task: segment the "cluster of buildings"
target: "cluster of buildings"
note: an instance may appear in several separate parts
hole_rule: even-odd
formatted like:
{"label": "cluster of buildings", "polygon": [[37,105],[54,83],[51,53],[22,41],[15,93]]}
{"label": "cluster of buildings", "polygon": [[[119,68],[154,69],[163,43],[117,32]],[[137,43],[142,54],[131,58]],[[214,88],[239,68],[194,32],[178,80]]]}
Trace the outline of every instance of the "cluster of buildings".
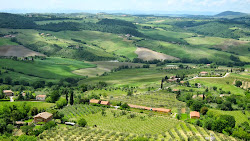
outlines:
{"label": "cluster of buildings", "polygon": [[175,82],[181,79],[179,78],[176,77],[176,76],[172,76],[166,81],[171,82]]}
{"label": "cluster of buildings", "polygon": [[17,36],[13,35],[9,34],[11,35],[6,35],[2,37],[4,38],[13,38]]}
{"label": "cluster of buildings", "polygon": [[[13,96],[14,96],[14,92],[11,90],[3,90],[3,94],[8,97]],[[36,98],[37,101],[45,101],[46,97],[46,95],[37,95]],[[22,96],[26,96],[26,93],[24,92],[23,91]]]}
{"label": "cluster of buildings", "polygon": [[98,104],[110,106],[110,102],[108,101],[103,101],[95,99],[90,99],[89,103],[90,101],[90,104]]}

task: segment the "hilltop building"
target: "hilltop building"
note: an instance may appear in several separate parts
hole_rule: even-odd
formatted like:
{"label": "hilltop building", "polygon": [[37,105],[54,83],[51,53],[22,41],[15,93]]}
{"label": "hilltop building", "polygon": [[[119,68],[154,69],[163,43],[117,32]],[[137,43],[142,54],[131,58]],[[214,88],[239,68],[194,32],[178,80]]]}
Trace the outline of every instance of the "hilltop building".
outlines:
{"label": "hilltop building", "polygon": [[38,115],[34,116],[34,121],[35,123],[40,122],[48,122],[52,120],[53,116],[53,114],[46,112],[42,112],[44,113],[39,113]]}

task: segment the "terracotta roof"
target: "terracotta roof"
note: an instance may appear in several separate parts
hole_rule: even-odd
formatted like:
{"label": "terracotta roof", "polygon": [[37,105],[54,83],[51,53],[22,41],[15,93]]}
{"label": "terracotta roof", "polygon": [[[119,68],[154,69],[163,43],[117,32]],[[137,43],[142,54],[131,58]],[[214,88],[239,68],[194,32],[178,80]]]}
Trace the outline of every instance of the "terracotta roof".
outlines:
{"label": "terracotta roof", "polygon": [[172,111],[169,109],[159,108],[155,108],[143,106],[135,105],[131,104],[127,104],[132,108],[142,109],[155,111],[162,112],[166,112],[167,113]]}
{"label": "terracotta roof", "polygon": [[26,122],[20,121],[18,121],[14,122],[18,125],[22,124],[26,124]]}
{"label": "terracotta roof", "polygon": [[101,101],[101,103],[99,104],[105,105],[109,105],[109,101]]}
{"label": "terracotta roof", "polygon": [[172,111],[169,109],[159,108],[155,108],[152,110],[160,112],[166,112],[167,113]]}
{"label": "terracotta roof", "polygon": [[13,91],[9,90],[3,90],[3,93],[9,93],[9,92],[13,93]]}
{"label": "terracotta roof", "polygon": [[184,81],[180,81],[181,84],[182,82],[182,84],[186,82]]}
{"label": "terracotta roof", "polygon": [[47,96],[45,95],[38,95],[35,97],[39,97],[44,98]]}
{"label": "terracotta roof", "polygon": [[174,89],[171,91],[175,92],[180,91],[178,89]]}
{"label": "terracotta roof", "polygon": [[148,107],[142,106],[130,104],[127,104],[132,108],[145,109],[150,107]]}
{"label": "terracotta roof", "polygon": [[99,104],[100,102],[101,101],[96,99],[92,99],[91,98],[90,103],[94,103]]}
{"label": "terracotta roof", "polygon": [[190,117],[199,117],[200,119],[200,113],[196,111],[192,111],[191,113],[190,111]]}
{"label": "terracotta roof", "polygon": [[201,74],[207,74],[208,72],[203,71],[201,72],[199,73]]}
{"label": "terracotta roof", "polygon": [[[203,95],[198,95],[199,98],[203,98]],[[196,98],[197,96],[196,94],[195,96],[194,94],[192,97],[192,98]],[[205,94],[204,97],[206,98]]]}
{"label": "terracotta roof", "polygon": [[52,114],[47,112],[44,112],[40,113],[37,115],[33,117],[35,118],[40,117],[46,119],[50,118],[50,117],[54,115]]}

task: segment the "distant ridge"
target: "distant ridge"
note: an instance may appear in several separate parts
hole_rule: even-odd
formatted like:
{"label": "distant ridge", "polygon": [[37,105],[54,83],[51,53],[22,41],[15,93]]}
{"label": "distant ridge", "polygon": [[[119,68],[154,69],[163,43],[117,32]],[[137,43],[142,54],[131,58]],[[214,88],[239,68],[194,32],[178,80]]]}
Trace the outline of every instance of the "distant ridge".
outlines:
{"label": "distant ridge", "polygon": [[224,11],[226,12],[222,12],[214,16],[219,17],[232,16],[245,16],[249,14],[239,12],[229,11]]}

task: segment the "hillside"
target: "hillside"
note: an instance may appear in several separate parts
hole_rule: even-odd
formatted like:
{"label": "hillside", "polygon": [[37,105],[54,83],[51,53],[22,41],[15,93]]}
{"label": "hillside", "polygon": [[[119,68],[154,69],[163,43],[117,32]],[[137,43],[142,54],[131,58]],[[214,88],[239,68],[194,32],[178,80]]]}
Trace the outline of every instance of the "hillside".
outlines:
{"label": "hillside", "polygon": [[225,11],[220,13],[214,16],[218,17],[229,16],[245,16],[248,14],[239,12],[229,11]]}

